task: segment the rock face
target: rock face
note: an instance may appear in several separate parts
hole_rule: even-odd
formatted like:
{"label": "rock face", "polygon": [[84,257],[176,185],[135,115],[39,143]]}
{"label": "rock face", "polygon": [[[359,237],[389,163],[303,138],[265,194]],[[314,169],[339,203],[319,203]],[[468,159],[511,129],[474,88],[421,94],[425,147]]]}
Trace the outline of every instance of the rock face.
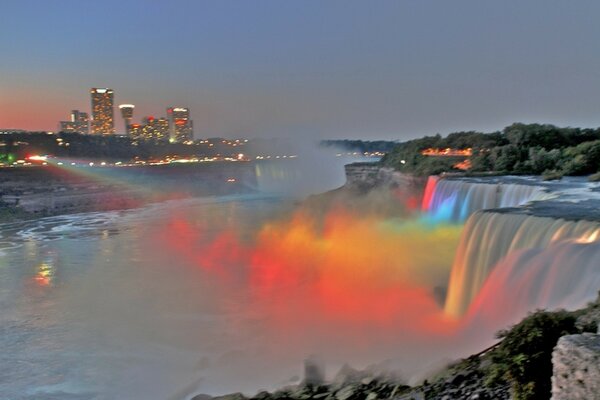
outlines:
{"label": "rock face", "polygon": [[578,335],[568,335],[560,338],[553,352],[552,359],[553,366],[552,389],[552,400],[574,400],[579,399],[584,400],[600,399],[600,335],[588,333]]}
{"label": "rock face", "polygon": [[407,189],[415,189],[422,190],[425,184],[427,178],[414,176],[414,175],[401,173],[390,168],[383,168],[377,163],[366,163],[354,163],[345,165],[345,172],[348,186],[363,189],[370,189],[376,186],[380,186],[399,187]]}

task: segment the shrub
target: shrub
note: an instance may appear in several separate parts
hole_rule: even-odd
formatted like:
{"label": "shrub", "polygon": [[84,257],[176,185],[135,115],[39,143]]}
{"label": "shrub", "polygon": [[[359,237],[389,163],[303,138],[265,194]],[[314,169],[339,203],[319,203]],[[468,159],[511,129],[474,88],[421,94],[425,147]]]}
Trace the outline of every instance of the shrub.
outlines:
{"label": "shrub", "polygon": [[575,325],[576,319],[572,312],[561,311],[553,312],[537,311],[524,319],[509,330],[499,332],[498,337],[503,339],[499,346],[494,349],[491,355],[492,363],[487,372],[487,383],[492,384],[504,381],[510,382],[515,400],[529,400],[546,399],[550,398],[551,388],[552,365],[551,358],[553,349],[561,336],[579,332]]}
{"label": "shrub", "polygon": [[560,171],[556,170],[545,170],[542,174],[542,179],[545,181],[555,180],[559,180],[562,179],[563,175],[564,174]]}

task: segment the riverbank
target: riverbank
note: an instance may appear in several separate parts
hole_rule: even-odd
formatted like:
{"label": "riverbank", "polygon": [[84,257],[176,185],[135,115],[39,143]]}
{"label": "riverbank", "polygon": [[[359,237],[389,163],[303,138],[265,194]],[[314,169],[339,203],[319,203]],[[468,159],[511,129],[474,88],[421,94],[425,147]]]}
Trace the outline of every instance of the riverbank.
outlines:
{"label": "riverbank", "polygon": [[137,208],[152,203],[176,199],[251,192],[256,186],[256,177],[254,173],[254,166],[249,163],[210,163],[212,164],[139,166],[133,167],[82,167],[65,169],[54,166],[0,169],[0,223],[17,221],[64,214]]}

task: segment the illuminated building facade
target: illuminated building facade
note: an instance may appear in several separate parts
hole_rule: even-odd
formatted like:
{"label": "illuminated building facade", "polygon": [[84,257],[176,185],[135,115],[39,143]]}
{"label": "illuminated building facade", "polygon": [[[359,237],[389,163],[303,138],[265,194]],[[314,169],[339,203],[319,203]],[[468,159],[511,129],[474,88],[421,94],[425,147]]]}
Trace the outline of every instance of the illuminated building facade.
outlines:
{"label": "illuminated building facade", "polygon": [[135,106],[132,104],[121,104],[123,105],[119,105],[119,107],[124,123],[125,133],[130,136],[131,134],[130,129],[134,111]]}
{"label": "illuminated building facade", "polygon": [[134,123],[129,125],[129,131],[128,133],[131,138],[134,142],[137,142],[142,139],[143,135],[142,128],[144,127],[140,124]]}
{"label": "illuminated building facade", "polygon": [[159,118],[155,123],[155,140],[162,141],[168,141],[169,139],[169,121],[165,118]]}
{"label": "illuminated building facade", "polygon": [[167,115],[170,129],[169,134],[169,139],[171,142],[180,143],[193,140],[193,122],[190,118],[190,113],[189,108],[177,107],[169,107],[167,110]]}
{"label": "illuminated building facade", "polygon": [[92,117],[91,126],[91,134],[115,134],[114,123],[114,94],[112,89],[106,88],[92,88],[90,92],[91,94]]}
{"label": "illuminated building facade", "polygon": [[149,141],[167,141],[169,138],[169,121],[164,118],[159,118],[157,119],[152,116],[149,116],[143,119],[143,125],[141,128],[141,139]]}
{"label": "illuminated building facade", "polygon": [[63,132],[67,132],[85,134],[89,133],[89,117],[87,113],[76,110],[72,110],[71,115],[71,119],[68,121],[60,121],[59,126],[59,131]]}

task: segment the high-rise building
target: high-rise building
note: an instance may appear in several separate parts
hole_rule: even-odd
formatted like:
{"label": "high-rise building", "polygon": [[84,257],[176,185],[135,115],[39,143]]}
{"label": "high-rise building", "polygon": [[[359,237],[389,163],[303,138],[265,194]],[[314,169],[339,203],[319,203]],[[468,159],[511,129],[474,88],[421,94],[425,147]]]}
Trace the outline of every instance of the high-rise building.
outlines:
{"label": "high-rise building", "polygon": [[66,132],[73,132],[83,134],[87,134],[89,131],[89,118],[87,113],[76,110],[72,110],[71,117],[69,121],[60,121],[59,126],[59,131]]}
{"label": "high-rise building", "polygon": [[121,112],[122,117],[124,121],[125,132],[127,135],[131,135],[130,129],[131,125],[131,119],[132,121],[135,106],[132,104],[123,104],[118,106]]}
{"label": "high-rise building", "polygon": [[169,107],[167,110],[167,117],[169,121],[169,139],[171,142],[182,143],[188,141],[193,140],[193,122],[190,118],[190,112],[188,108],[178,107]]}
{"label": "high-rise building", "polygon": [[142,139],[143,135],[143,127],[141,124],[133,123],[135,124],[130,124],[129,129],[129,135],[134,142],[137,142]]}
{"label": "high-rise building", "polygon": [[168,141],[169,139],[169,121],[165,118],[162,118],[162,117],[155,121],[155,136],[156,140],[161,141]]}
{"label": "high-rise building", "polygon": [[106,88],[92,88],[90,92],[91,94],[92,117],[91,126],[91,134],[115,134],[114,123],[114,112],[113,108],[114,104],[114,94],[112,89]]}
{"label": "high-rise building", "polygon": [[148,141],[165,141],[169,139],[169,123],[167,119],[163,118],[159,118],[157,119],[152,116],[148,116],[143,119],[143,125],[141,129],[141,138]]}

